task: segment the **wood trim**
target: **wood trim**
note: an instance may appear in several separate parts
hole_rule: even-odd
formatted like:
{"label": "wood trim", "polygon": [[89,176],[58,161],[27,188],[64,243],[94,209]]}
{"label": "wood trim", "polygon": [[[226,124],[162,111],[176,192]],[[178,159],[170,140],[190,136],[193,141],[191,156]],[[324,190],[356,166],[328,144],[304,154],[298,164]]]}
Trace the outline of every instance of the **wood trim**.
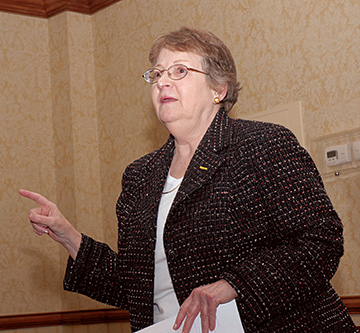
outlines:
{"label": "wood trim", "polygon": [[122,0],[0,0],[0,11],[3,11],[17,14],[33,16],[44,18],[48,18],[65,11],[71,11],[83,14],[94,14],[95,12]]}
{"label": "wood trim", "polygon": [[109,309],[101,309],[97,310],[70,311],[64,312],[42,313],[20,315],[0,316],[0,330],[13,329],[18,329],[36,327],[56,326],[63,325],[77,325],[79,324],[86,325],[102,323],[123,322],[129,322],[129,314],[127,310]]}
{"label": "wood trim", "polygon": [[[16,329],[36,327],[40,327],[64,325],[77,325],[79,324],[86,325],[102,323],[121,322],[129,322],[129,314],[127,310],[109,309],[100,309],[98,310],[86,310],[61,312],[45,313],[18,315],[0,316],[0,330],[11,329]],[[360,314],[360,296],[345,296],[341,298],[348,310],[349,314]]]}
{"label": "wood trim", "polygon": [[347,308],[349,313],[352,314],[360,314],[360,296],[342,296],[341,299]]}

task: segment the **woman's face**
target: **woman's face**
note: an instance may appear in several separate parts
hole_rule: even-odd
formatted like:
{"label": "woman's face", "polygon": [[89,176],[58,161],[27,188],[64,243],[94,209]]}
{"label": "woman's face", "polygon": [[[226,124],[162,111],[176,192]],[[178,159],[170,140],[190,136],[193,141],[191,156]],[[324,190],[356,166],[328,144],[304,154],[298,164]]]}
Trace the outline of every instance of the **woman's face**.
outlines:
{"label": "woman's face", "polygon": [[[218,95],[208,85],[207,78],[205,74],[189,71],[187,75],[181,80],[171,80],[165,71],[158,82],[152,85],[152,100],[156,114],[161,122],[171,131],[172,126],[180,126],[185,129],[195,129],[203,124],[207,127],[220,107],[214,104],[214,97]],[[182,64],[188,67],[203,71],[202,61],[202,57],[193,53],[172,51],[163,48],[157,59],[157,62],[154,67],[161,69],[166,69],[175,64]]]}

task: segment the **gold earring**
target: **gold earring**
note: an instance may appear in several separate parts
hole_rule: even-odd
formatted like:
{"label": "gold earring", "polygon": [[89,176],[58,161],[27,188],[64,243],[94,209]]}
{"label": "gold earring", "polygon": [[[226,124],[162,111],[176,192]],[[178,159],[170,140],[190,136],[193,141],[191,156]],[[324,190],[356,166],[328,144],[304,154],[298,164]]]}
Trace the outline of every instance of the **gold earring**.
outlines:
{"label": "gold earring", "polygon": [[214,99],[214,103],[217,104],[221,103],[220,102],[220,101],[219,97],[215,97]]}

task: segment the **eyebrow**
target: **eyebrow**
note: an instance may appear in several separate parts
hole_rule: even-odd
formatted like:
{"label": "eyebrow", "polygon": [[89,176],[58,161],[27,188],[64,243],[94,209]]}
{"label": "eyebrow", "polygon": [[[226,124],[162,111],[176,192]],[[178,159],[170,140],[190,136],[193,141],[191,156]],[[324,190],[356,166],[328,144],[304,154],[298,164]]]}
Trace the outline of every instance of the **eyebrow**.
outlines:
{"label": "eyebrow", "polygon": [[[183,64],[181,63],[185,62],[189,63],[190,61],[191,60],[187,60],[183,59],[184,60],[178,59],[180,60],[177,60],[171,65],[169,67],[173,65],[179,64]],[[163,67],[162,65],[158,63],[159,64],[157,64],[153,67],[158,68],[158,66]]]}

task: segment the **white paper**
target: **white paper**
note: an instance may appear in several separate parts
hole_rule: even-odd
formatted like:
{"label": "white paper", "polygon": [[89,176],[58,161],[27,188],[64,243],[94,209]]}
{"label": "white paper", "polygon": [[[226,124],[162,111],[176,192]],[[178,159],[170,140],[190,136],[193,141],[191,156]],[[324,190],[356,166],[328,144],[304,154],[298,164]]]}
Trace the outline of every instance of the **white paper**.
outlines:
{"label": "white paper", "polygon": [[[210,331],[213,333],[226,333],[231,332],[238,333],[242,333],[244,332],[243,328],[238,311],[235,300],[228,303],[219,305],[217,309],[216,318],[216,327],[214,331]],[[179,330],[173,330],[173,326],[176,318],[176,316],[165,320],[141,330],[136,333],[173,333],[175,332],[180,333],[182,329],[183,325],[178,329]],[[200,315],[198,315],[195,320],[192,328],[190,333],[201,333],[201,322]],[[185,320],[184,319],[183,323],[184,324]]]}

